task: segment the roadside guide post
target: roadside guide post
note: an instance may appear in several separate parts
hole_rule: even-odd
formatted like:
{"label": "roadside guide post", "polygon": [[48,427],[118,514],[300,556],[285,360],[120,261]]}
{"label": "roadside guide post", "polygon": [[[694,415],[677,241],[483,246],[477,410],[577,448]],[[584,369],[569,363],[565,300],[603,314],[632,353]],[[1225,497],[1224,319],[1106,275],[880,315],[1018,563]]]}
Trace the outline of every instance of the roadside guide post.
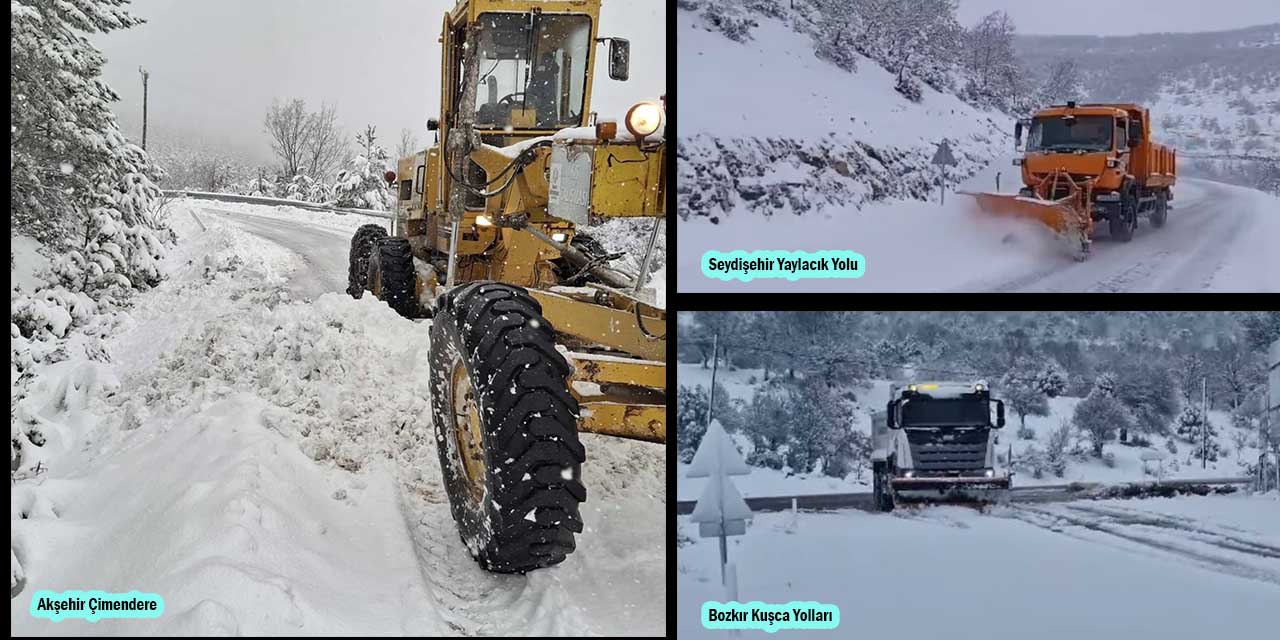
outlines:
{"label": "roadside guide post", "polygon": [[692,522],[699,523],[700,537],[720,537],[722,584],[726,582],[725,566],[727,562],[727,536],[745,534],[745,521],[751,517],[751,511],[729,477],[733,475],[746,475],[751,471],[718,420],[712,420],[693,458],[687,477],[692,478],[708,478],[706,485],[690,517]]}
{"label": "roadside guide post", "polygon": [[941,167],[941,204],[945,204],[946,177],[946,166],[954,166],[958,164],[951,151],[947,141],[943,139],[933,157],[932,163]]}

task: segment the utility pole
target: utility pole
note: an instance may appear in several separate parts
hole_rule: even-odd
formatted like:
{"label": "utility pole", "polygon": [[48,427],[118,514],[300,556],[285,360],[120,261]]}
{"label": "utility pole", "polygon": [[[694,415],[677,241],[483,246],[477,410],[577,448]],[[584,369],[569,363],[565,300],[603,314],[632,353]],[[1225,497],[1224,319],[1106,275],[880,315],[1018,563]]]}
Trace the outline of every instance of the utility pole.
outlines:
{"label": "utility pole", "polygon": [[149,72],[140,66],[139,69],[143,82],[144,89],[143,112],[143,122],[142,145],[142,149],[146,151],[147,125],[147,110],[148,90]]}
{"label": "utility pole", "polygon": [[710,425],[713,413],[714,399],[715,380],[718,362],[718,332],[713,335],[713,365],[707,413],[706,424]]}
{"label": "utility pole", "polygon": [[1207,468],[1207,444],[1209,428],[1207,412],[1207,378],[1202,377],[1202,469]]}

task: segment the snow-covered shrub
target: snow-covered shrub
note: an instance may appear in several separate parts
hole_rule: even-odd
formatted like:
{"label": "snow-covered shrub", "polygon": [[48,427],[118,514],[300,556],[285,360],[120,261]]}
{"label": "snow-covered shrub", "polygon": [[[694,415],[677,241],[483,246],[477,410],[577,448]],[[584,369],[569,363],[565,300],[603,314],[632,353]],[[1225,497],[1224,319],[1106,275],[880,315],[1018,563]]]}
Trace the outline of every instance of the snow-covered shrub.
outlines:
{"label": "snow-covered shrub", "polygon": [[1175,419],[1173,425],[1174,434],[1179,438],[1188,442],[1193,442],[1200,438],[1201,427],[1205,422],[1204,415],[1199,406],[1195,404],[1186,404]]}
{"label": "snow-covered shrub", "polygon": [[1102,461],[1106,467],[1110,468],[1114,468],[1116,464],[1116,457],[1114,452],[1105,452],[1101,457]]}
{"label": "snow-covered shrub", "polygon": [[920,103],[923,98],[921,85],[916,80],[909,76],[904,75],[897,80],[895,86],[895,90],[909,100],[916,103]]}
{"label": "snow-covered shrub", "polygon": [[1048,463],[1044,451],[1033,445],[1024,450],[1015,460],[1015,468],[1029,470],[1034,478],[1039,479],[1043,478],[1044,474],[1048,467]]}
{"label": "snow-covered shrub", "polygon": [[1025,440],[1034,440],[1036,435],[1035,430],[1028,427],[1020,427],[1016,433],[1018,439]]}
{"label": "snow-covered shrub", "polygon": [[1174,438],[1171,437],[1166,439],[1165,448],[1172,454],[1176,455],[1178,452],[1178,448]]}
{"label": "snow-covered shrub", "polygon": [[338,172],[333,188],[336,206],[383,211],[390,210],[392,198],[383,174],[388,168],[386,153],[380,149],[376,150],[383,153],[381,158],[367,158],[363,155],[358,155],[351,160],[349,168]]}

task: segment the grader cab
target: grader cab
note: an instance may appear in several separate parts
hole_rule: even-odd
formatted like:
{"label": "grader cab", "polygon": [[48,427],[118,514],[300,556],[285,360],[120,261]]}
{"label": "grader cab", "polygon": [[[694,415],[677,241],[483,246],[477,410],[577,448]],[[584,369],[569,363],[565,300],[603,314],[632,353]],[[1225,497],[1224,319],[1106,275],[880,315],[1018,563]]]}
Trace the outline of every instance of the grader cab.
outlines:
{"label": "grader cab", "polygon": [[[400,162],[387,176],[398,196],[391,233],[376,224],[359,228],[351,243],[349,293],[358,298],[368,291],[407,318],[431,318],[430,383],[436,439],[451,509],[464,543],[484,569],[500,572],[522,572],[563,562],[583,528],[578,504],[587,499],[580,468],[586,457],[579,431],[665,442],[666,313],[646,286],[652,253],[665,212],[666,149],[661,134],[666,105],[642,101],[628,112],[621,131],[616,122],[596,120],[590,109],[594,66],[603,52],[611,80],[627,80],[630,50],[627,40],[598,36],[600,0],[463,0],[444,16],[441,37],[442,80],[439,118],[427,122],[438,138],[433,146]],[[614,217],[652,217],[643,254],[626,269],[584,230],[590,225]]]}

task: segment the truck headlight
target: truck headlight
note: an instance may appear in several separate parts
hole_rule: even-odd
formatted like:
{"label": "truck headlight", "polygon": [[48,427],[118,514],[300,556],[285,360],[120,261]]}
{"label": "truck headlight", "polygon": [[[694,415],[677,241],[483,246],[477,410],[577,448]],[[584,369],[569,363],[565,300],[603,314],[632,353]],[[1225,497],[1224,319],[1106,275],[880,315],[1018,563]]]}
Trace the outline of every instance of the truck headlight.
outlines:
{"label": "truck headlight", "polygon": [[567,234],[563,233],[553,233],[551,237],[555,242],[563,243],[567,239]]}
{"label": "truck headlight", "polygon": [[1106,166],[1109,168],[1115,168],[1119,166],[1119,160],[1114,158],[1108,158],[1106,161]]}
{"label": "truck headlight", "polygon": [[642,102],[635,105],[627,112],[625,120],[626,127],[636,139],[640,140],[655,133],[661,126],[664,118],[662,108],[657,104],[649,102]]}
{"label": "truck headlight", "polygon": [[913,478],[914,476],[914,472],[909,470],[904,472],[904,477],[907,478]]}
{"label": "truck headlight", "polygon": [[485,216],[479,215],[476,219],[476,223],[478,226],[482,226],[486,227],[494,225],[491,220]]}
{"label": "truck headlight", "polygon": [[992,469],[986,469],[985,472],[985,476],[988,478],[993,478],[994,476],[994,470]]}

